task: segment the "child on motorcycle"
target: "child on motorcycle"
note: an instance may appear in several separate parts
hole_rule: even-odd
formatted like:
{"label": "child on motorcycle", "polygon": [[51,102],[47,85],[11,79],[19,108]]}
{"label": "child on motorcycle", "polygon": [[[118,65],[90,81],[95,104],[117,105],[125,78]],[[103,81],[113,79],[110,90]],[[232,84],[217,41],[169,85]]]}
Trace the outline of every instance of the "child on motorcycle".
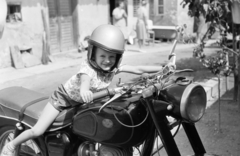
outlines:
{"label": "child on motorcycle", "polygon": [[15,147],[28,140],[42,135],[55,119],[62,110],[75,106],[82,102],[87,103],[92,102],[93,98],[93,93],[101,90],[107,88],[110,84],[113,78],[113,76],[121,72],[133,73],[136,74],[148,73],[157,72],[163,68],[160,66],[140,66],[120,65],[124,51],[125,44],[124,37],[121,31],[117,27],[110,25],[101,25],[94,30],[89,40],[89,44],[87,60],[83,61],[80,67],[79,72],[71,77],[64,85],[60,85],[54,92],[50,98],[48,103],[45,107],[42,113],[34,127],[23,132],[13,140],[4,146],[0,156],[13,156],[15,151]]}

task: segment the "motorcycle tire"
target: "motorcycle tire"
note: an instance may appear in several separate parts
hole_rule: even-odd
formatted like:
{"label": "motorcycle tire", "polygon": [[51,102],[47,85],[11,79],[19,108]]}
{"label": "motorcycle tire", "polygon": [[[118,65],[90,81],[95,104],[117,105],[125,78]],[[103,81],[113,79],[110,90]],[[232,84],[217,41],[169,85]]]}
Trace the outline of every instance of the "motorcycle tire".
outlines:
{"label": "motorcycle tire", "polygon": [[[21,146],[19,148],[19,156],[47,156],[47,150],[44,142],[42,138],[38,137],[40,138],[32,139],[31,139],[21,144]],[[14,127],[4,127],[0,129],[0,153],[1,153],[4,146],[13,139],[14,135]]]}

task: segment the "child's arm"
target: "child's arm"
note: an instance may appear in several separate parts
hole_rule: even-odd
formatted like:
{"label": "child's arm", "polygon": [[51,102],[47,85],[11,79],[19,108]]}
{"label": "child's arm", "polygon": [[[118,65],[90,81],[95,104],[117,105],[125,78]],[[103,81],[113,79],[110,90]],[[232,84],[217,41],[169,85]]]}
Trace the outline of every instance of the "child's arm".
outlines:
{"label": "child's arm", "polygon": [[119,68],[119,72],[125,72],[134,74],[138,74],[139,75],[145,73],[154,73],[160,71],[162,68],[162,66],[134,66],[128,65],[124,65]]}
{"label": "child's arm", "polygon": [[83,100],[83,102],[89,103],[90,102],[93,100],[93,93],[89,90],[90,88],[90,77],[86,74],[81,74],[80,77],[81,84],[80,89],[80,95]]}

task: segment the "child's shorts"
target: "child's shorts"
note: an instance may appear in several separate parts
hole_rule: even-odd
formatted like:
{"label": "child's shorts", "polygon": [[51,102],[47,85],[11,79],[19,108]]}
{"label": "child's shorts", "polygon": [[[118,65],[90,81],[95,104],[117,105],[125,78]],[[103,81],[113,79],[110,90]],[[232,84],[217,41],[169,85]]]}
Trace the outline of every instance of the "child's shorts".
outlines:
{"label": "child's shorts", "polygon": [[63,86],[64,85],[60,85],[53,93],[49,99],[49,101],[55,109],[56,109],[61,112],[62,111],[69,108],[73,107],[80,104],[80,103],[77,102],[71,99],[68,95]]}

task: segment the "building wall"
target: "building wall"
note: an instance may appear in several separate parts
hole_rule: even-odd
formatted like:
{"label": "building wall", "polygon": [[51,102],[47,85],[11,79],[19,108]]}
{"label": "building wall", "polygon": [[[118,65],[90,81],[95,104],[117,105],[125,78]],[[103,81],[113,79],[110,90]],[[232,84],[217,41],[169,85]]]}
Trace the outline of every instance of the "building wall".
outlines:
{"label": "building wall", "polygon": [[87,36],[91,35],[92,31],[98,26],[104,24],[109,24],[110,20],[109,8],[109,4],[108,0],[78,0],[77,13],[78,11],[78,31],[79,29],[78,36],[78,42],[81,42]]}
{"label": "building wall", "polygon": [[17,23],[12,24],[10,23],[6,23],[4,32],[1,40],[0,41],[0,68],[4,68],[12,66],[12,64],[10,52],[10,46],[19,46],[19,48],[30,47],[33,49],[33,53],[40,58],[42,53],[41,36],[42,38],[43,24],[42,19],[41,10],[43,7],[42,0],[5,0],[9,3],[14,2],[19,2],[21,3],[21,7],[22,21]]}
{"label": "building wall", "polygon": [[37,33],[42,33],[43,29],[43,24],[41,12],[42,6],[43,8],[42,0],[21,0],[22,2],[22,12],[23,22],[27,25],[28,25],[32,32]]}
{"label": "building wall", "polygon": [[[165,10],[163,15],[157,15],[157,0],[149,0],[150,4],[152,1],[153,5],[153,8],[148,8],[151,9],[149,12],[151,12],[154,14],[149,14],[149,18],[152,20],[154,25],[167,26],[175,26],[179,25],[180,26],[184,24],[188,25],[186,30],[188,34],[194,33],[193,32],[193,18],[189,16],[188,15],[188,7],[187,5],[184,9],[181,4],[182,0],[164,0],[164,10]],[[151,11],[152,9],[154,11]]]}
{"label": "building wall", "polygon": [[[157,8],[158,4],[157,0],[152,0],[154,4],[153,3],[154,9],[153,7],[154,11],[153,14],[150,14],[150,18],[153,22],[154,25],[165,26],[173,26],[177,25],[177,15],[178,17],[177,10],[177,5],[178,0],[164,0],[164,14],[160,15],[157,14]],[[149,9],[151,9],[150,7]]]}
{"label": "building wall", "polygon": [[35,33],[41,33],[43,29],[43,24],[42,19],[41,10],[43,6],[43,0],[5,0],[8,2],[6,3],[19,2],[21,3],[21,10],[22,18],[22,22],[29,27],[30,31],[34,32]]}
{"label": "building wall", "polygon": [[[14,45],[21,46],[23,45],[28,47],[32,47],[33,51],[33,54],[41,59],[42,51],[42,40],[43,24],[41,12],[43,8],[47,14],[48,12],[47,5],[43,4],[43,0],[7,0],[7,2],[20,2],[21,6],[22,22],[15,24],[6,24],[5,30],[2,38],[0,41],[0,68],[4,68],[12,66],[11,57],[9,47]],[[73,10],[74,28],[75,32],[74,33],[74,37],[77,43],[76,44],[83,40],[86,36],[91,35],[92,31],[98,26],[102,24],[108,24],[110,16],[109,13],[109,0],[73,0]],[[47,0],[44,1],[47,2]]]}

